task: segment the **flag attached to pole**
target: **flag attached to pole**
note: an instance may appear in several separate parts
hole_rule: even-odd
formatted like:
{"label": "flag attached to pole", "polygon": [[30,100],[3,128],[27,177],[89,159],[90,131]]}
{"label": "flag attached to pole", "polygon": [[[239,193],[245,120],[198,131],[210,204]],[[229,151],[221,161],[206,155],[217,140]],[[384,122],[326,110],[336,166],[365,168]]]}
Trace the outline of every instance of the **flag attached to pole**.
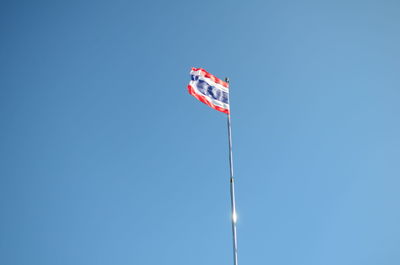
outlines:
{"label": "flag attached to pole", "polygon": [[201,68],[192,68],[190,73],[191,77],[191,80],[188,86],[188,92],[193,96],[202,102],[208,105],[212,108],[219,111],[224,113],[229,114],[229,83],[225,82],[220,79],[209,73],[205,70]]}

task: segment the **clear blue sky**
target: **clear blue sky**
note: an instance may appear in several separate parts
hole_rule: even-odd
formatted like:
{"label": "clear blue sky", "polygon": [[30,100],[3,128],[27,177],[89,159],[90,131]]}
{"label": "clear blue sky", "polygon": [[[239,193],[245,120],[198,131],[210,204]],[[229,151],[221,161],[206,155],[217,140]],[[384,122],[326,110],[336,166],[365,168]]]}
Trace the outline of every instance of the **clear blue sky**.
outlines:
{"label": "clear blue sky", "polygon": [[0,265],[99,265],[166,264],[177,265],[232,264],[226,116],[195,100],[186,91],[191,66],[202,67],[221,78],[229,76],[231,80],[231,101],[238,216],[239,264],[310,265],[400,265],[400,103],[400,3],[396,1],[347,1],[2,1],[0,11]]}

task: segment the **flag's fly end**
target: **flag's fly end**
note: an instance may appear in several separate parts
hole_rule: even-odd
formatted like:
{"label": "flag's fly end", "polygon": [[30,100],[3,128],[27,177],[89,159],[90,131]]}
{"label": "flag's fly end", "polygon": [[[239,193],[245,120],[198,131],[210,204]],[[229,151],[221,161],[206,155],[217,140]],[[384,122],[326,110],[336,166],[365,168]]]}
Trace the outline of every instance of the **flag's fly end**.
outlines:
{"label": "flag's fly end", "polygon": [[188,86],[188,92],[197,99],[202,102],[208,105],[212,108],[219,111],[224,113],[229,114],[229,83],[222,80],[209,73],[205,70],[201,68],[195,68],[193,67],[190,73],[191,77],[190,82]]}

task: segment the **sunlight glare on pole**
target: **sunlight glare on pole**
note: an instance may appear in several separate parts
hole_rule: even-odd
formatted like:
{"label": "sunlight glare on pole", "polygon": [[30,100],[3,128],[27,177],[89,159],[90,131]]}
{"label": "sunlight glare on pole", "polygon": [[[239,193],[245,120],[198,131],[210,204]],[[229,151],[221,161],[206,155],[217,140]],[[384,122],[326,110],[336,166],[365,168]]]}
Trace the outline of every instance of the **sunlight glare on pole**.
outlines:
{"label": "sunlight glare on pole", "polygon": [[236,210],[232,215],[232,219],[235,224],[237,221],[237,217]]}

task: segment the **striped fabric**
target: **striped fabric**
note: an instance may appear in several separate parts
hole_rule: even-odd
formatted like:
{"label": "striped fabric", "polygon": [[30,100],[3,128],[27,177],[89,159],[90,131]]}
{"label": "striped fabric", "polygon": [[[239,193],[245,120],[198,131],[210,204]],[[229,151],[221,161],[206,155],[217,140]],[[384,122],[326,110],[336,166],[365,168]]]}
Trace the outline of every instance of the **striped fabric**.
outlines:
{"label": "striped fabric", "polygon": [[208,105],[212,108],[224,113],[229,114],[229,83],[225,82],[220,79],[209,73],[205,70],[201,68],[192,68],[190,73],[191,77],[191,80],[188,86],[188,92],[193,96],[202,102]]}

